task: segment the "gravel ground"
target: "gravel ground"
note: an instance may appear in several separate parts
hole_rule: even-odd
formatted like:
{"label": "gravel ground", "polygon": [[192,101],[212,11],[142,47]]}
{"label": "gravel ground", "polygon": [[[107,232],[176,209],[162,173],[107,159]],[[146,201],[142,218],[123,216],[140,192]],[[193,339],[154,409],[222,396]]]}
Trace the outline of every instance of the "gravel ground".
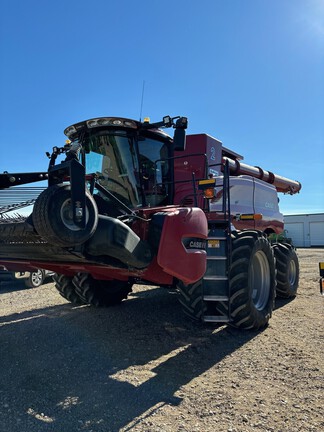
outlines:
{"label": "gravel ground", "polygon": [[298,249],[301,271],[299,294],[294,301],[278,301],[269,326],[262,332],[241,332],[227,326],[207,327],[191,323],[182,314],[175,294],[161,288],[137,286],[129,299],[120,306],[107,309],[95,309],[87,306],[73,307],[61,298],[51,282],[38,289],[26,289],[16,284],[1,284],[0,293],[0,431],[13,432],[89,432],[130,431],[197,432],[302,431],[324,431],[324,355],[324,297],[320,296],[318,262],[324,260],[324,249]]}

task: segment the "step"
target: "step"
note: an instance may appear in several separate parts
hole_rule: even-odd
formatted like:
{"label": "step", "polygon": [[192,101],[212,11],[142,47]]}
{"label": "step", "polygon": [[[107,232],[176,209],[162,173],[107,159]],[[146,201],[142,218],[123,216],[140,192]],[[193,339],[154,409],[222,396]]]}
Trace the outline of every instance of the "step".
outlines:
{"label": "step", "polygon": [[219,281],[223,281],[228,280],[228,277],[226,276],[205,276],[204,275],[203,280],[208,281],[212,280]]}
{"label": "step", "polygon": [[203,321],[206,322],[229,322],[230,320],[227,316],[223,315],[218,316],[214,315],[207,315],[203,317]]}
{"label": "step", "polygon": [[206,271],[204,277],[208,278],[215,277],[219,278],[220,277],[227,277],[228,270],[227,265],[227,259],[220,256],[220,257],[216,255],[207,255]]}
{"label": "step", "polygon": [[225,236],[209,236],[208,235],[207,240],[225,240],[228,238]]}
{"label": "step", "polygon": [[212,255],[214,256],[211,256],[207,255],[207,260],[227,260],[227,257],[222,255],[218,256]]}
{"label": "step", "polygon": [[229,301],[229,297],[224,295],[204,295],[203,298],[204,301]]}
{"label": "step", "polygon": [[218,228],[221,226],[227,226],[228,222],[228,219],[224,218],[226,219],[209,219],[208,222],[211,226],[211,224],[215,224],[217,229]]}
{"label": "step", "polygon": [[211,276],[212,279],[206,279],[207,276],[204,276],[203,283],[203,291],[204,295],[208,296],[212,295],[213,296],[228,296],[229,293],[228,280],[225,275],[223,278],[225,279],[219,279],[215,280],[215,276]]}

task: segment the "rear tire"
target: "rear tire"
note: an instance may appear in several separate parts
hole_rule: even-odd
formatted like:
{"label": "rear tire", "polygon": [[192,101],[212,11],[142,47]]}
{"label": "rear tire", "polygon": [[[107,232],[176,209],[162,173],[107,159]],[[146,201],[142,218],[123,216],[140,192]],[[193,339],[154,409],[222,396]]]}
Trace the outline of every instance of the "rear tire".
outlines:
{"label": "rear tire", "polygon": [[61,274],[54,274],[53,277],[55,283],[55,287],[58,291],[62,297],[69,301],[71,303],[77,305],[81,305],[86,303],[81,300],[81,299],[76,292],[75,286],[74,285],[72,281],[73,277],[66,276]]}
{"label": "rear tire", "polygon": [[292,298],[296,296],[299,282],[299,263],[297,255],[292,245],[285,243],[277,243],[273,246],[274,254],[276,259],[277,279],[277,284],[276,293],[278,297],[285,298]]}
{"label": "rear tire", "polygon": [[84,273],[79,273],[73,278],[73,282],[76,292],[83,302],[96,307],[107,307],[119,304],[125,299],[132,290],[132,284],[128,282],[115,280],[95,280],[90,274]]}
{"label": "rear tire", "polygon": [[38,234],[51,244],[63,247],[71,247],[82,244],[88,240],[95,232],[98,222],[98,213],[95,201],[90,193],[86,190],[86,226],[83,230],[73,222],[73,213],[71,203],[71,190],[70,185],[65,185],[62,184],[49,187],[42,192],[37,199],[34,205],[32,216],[34,226]]}
{"label": "rear tire", "polygon": [[229,301],[230,309],[231,324],[237,328],[248,329],[258,329],[266,326],[268,323],[273,311],[276,285],[276,275],[274,254],[270,244],[267,239],[265,234],[258,231],[250,230],[248,231],[234,232],[232,235],[232,262],[229,273],[229,280],[231,296]]}

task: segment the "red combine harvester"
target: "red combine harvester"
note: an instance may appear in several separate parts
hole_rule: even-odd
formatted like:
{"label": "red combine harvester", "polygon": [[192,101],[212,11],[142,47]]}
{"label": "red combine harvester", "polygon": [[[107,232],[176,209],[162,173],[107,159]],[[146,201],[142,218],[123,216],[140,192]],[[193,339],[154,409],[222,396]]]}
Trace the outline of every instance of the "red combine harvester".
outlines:
{"label": "red combine harvester", "polygon": [[[28,218],[4,216],[0,217],[0,264],[11,270],[25,270],[44,269],[55,272],[55,285],[60,294],[72,303],[108,306],[117,304],[127,297],[134,283],[156,284],[177,289],[184,312],[192,318],[206,322],[226,322],[243,329],[256,329],[266,326],[272,313],[275,296],[294,297],[298,288],[299,272],[298,260],[293,246],[287,243],[274,243],[269,241],[270,234],[280,234],[283,230],[283,215],[279,212],[277,192],[293,194],[300,191],[300,183],[277,175],[258,167],[249,166],[241,162],[242,156],[224,147],[221,142],[206,134],[185,136],[187,118],[165,116],[161,122],[153,123],[113,117],[95,118],[72,125],[64,131],[69,140],[64,147],[53,147],[47,172],[0,174],[0,190],[11,198],[21,190],[32,190],[21,186],[46,179],[49,184],[35,200],[26,200],[28,204],[34,202],[32,214]],[[174,137],[170,138],[161,128],[174,127]],[[6,206],[4,211],[14,210],[20,203]],[[61,154],[64,160],[57,164],[57,158]]]}

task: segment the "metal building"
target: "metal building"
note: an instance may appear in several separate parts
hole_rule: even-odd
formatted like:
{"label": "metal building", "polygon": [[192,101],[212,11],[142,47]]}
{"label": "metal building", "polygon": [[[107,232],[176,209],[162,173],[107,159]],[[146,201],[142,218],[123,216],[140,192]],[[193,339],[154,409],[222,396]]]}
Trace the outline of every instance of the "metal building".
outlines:
{"label": "metal building", "polygon": [[311,214],[289,215],[284,215],[284,222],[285,226],[286,234],[288,238],[292,238],[293,244],[297,247],[311,247],[324,246],[324,213],[317,214]]}

